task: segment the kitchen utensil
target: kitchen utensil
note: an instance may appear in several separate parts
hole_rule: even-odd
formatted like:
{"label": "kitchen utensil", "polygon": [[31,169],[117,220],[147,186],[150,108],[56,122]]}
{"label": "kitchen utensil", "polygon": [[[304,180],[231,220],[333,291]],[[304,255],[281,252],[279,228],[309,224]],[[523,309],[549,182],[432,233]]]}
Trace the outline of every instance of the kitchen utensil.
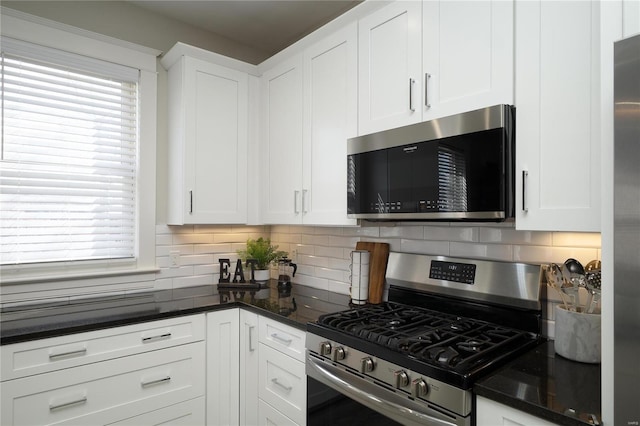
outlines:
{"label": "kitchen utensil", "polygon": [[555,265],[560,272],[561,280],[560,286],[561,290],[567,297],[568,302],[567,309],[571,311],[575,311],[577,306],[578,296],[578,287],[572,282],[571,278],[571,274],[566,264],[559,265],[555,264],[551,265]]}
{"label": "kitchen utensil", "polygon": [[600,298],[601,292],[601,270],[593,270],[586,273],[585,278],[587,290],[589,291],[589,296],[587,300],[586,308],[588,313],[593,313],[598,304]]}
{"label": "kitchen utensil", "polygon": [[369,298],[368,302],[372,304],[377,304],[382,303],[385,284],[385,280],[388,257],[389,257],[389,244],[385,243],[368,242],[362,241],[356,243],[356,250],[366,250],[370,252],[369,273]]}
{"label": "kitchen utensil", "polygon": [[601,261],[599,260],[592,260],[586,264],[584,268],[585,269],[585,273],[588,272],[598,270],[598,271],[601,270]]}
{"label": "kitchen utensil", "polygon": [[562,290],[562,285],[564,281],[562,277],[562,274],[558,265],[554,263],[546,267],[545,270],[548,285],[556,290],[560,297],[564,306],[568,309],[568,305],[567,298],[565,294]]}
{"label": "kitchen utensil", "polygon": [[[585,267],[585,286],[588,292],[587,302],[584,308],[591,314],[597,305],[599,299],[601,282],[601,260],[590,260]],[[597,297],[593,297],[597,294]]]}
{"label": "kitchen utensil", "polygon": [[577,259],[570,258],[565,261],[565,265],[570,273],[570,279],[574,286],[575,287],[584,287],[585,285],[584,279],[585,271],[584,267]]}
{"label": "kitchen utensil", "polygon": [[283,258],[278,261],[278,286],[289,286],[291,283],[291,279],[295,274],[297,270],[297,264],[293,263],[291,259]]}

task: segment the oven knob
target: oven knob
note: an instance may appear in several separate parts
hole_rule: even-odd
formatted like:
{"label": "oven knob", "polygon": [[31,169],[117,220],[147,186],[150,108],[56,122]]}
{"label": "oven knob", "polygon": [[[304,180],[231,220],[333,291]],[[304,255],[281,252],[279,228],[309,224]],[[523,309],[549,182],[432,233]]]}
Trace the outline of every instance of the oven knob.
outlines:
{"label": "oven knob", "polygon": [[416,379],[411,382],[411,393],[413,397],[422,397],[426,396],[429,390],[427,383],[422,379],[420,378],[421,379]]}
{"label": "oven knob", "polygon": [[366,357],[361,359],[361,365],[360,372],[363,373],[371,372],[375,369],[375,364],[372,358],[370,357]]}
{"label": "oven knob", "polygon": [[321,356],[327,356],[331,354],[331,346],[330,342],[321,342],[320,345],[319,351]]}
{"label": "oven knob", "polygon": [[333,352],[333,361],[337,361],[344,360],[346,356],[346,353],[343,347],[336,347]]}
{"label": "oven knob", "polygon": [[403,370],[401,370],[394,372],[394,373],[396,384],[396,388],[400,388],[409,385],[409,377],[407,373]]}

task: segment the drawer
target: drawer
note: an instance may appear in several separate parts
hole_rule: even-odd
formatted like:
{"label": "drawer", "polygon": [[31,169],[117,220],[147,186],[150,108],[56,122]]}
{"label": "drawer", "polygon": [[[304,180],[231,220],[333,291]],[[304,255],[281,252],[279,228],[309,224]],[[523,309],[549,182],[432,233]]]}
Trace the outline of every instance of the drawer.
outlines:
{"label": "drawer", "polygon": [[3,381],[106,360],[203,340],[205,336],[205,318],[203,314],[174,318],[105,329],[0,346],[1,376]]}
{"label": "drawer", "polygon": [[280,412],[298,424],[304,424],[306,419],[306,376],[304,363],[297,361],[286,355],[264,344],[260,344],[259,351],[259,397]]}
{"label": "drawer", "polygon": [[[106,426],[138,426],[142,425],[149,426],[162,425],[169,424],[173,426],[200,426],[205,425],[205,396],[187,401],[120,421],[114,423],[110,423]],[[93,424],[90,421],[86,424]]]}
{"label": "drawer", "polygon": [[205,391],[205,341],[116,359],[4,382],[0,383],[1,395],[0,425],[40,425],[56,423],[87,425],[88,416],[93,418],[89,423],[103,424],[134,416],[204,395]]}
{"label": "drawer", "polygon": [[305,349],[305,332],[274,320],[261,316],[259,319],[259,341],[304,363]]}
{"label": "drawer", "polygon": [[259,400],[258,407],[258,413],[259,423],[257,424],[264,425],[291,426],[297,426],[297,424],[283,414],[278,411],[262,400]]}

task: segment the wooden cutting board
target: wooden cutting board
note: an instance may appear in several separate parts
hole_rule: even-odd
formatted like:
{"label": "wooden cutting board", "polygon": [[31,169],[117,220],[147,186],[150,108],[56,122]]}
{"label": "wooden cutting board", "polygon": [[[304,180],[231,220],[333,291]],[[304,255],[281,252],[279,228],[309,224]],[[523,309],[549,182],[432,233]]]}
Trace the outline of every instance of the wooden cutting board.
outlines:
{"label": "wooden cutting board", "polygon": [[387,264],[389,253],[389,243],[381,243],[361,241],[356,243],[356,250],[366,250],[370,252],[369,269],[369,285],[368,302],[372,304],[377,304],[382,303],[385,284],[385,280]]}

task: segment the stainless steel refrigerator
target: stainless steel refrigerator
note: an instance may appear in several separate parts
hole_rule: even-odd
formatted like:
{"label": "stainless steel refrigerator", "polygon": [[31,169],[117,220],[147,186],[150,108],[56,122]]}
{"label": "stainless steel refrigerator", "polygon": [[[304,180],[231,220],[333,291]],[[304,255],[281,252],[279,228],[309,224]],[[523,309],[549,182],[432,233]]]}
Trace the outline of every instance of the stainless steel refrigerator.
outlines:
{"label": "stainless steel refrigerator", "polygon": [[614,46],[614,202],[614,230],[613,234],[614,258],[614,349],[614,412],[616,425],[638,425],[640,421],[640,401],[638,388],[640,384],[640,125],[640,34],[617,42]]}

